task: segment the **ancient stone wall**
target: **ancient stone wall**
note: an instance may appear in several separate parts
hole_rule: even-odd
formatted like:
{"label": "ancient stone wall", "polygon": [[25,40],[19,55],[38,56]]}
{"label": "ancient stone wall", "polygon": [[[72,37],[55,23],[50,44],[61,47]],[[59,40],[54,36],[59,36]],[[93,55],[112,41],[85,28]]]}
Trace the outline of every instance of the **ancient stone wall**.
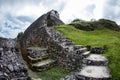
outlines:
{"label": "ancient stone wall", "polygon": [[86,48],[82,48],[81,46],[77,46],[70,40],[62,36],[59,32],[55,30],[54,26],[57,25],[63,24],[61,20],[60,21],[59,16],[57,12],[53,10],[49,12],[38,19],[25,31],[23,37],[22,36],[21,41],[22,47],[26,48],[32,46],[37,46],[35,45],[39,46],[44,47],[48,49],[49,56],[53,59],[57,60],[58,64],[63,67],[67,69],[74,70],[79,69],[81,65],[81,61],[83,57],[84,53],[88,53],[87,56],[89,53]]}
{"label": "ancient stone wall", "polygon": [[[50,52],[52,57],[57,59],[58,63],[58,65],[70,70],[74,70],[79,69],[81,64],[80,65],[82,57],[82,56],[81,54],[77,54],[77,50],[75,50],[76,46],[72,41],[68,39],[63,37],[59,32],[54,29],[54,27],[45,27],[46,31],[49,36],[49,40],[48,38],[46,42],[48,43],[48,46],[49,54]],[[80,45],[78,49],[82,48],[81,47]]]}
{"label": "ancient stone wall", "polygon": [[0,80],[31,80],[29,76],[28,75],[27,68],[22,58],[20,51],[17,46],[17,44],[15,40],[3,38],[0,38]]}
{"label": "ancient stone wall", "polygon": [[45,43],[44,43],[42,42],[46,39],[43,37],[47,37],[48,36],[44,33],[46,33],[44,29],[45,26],[52,26],[64,24],[59,18],[59,13],[58,15],[57,11],[51,10],[51,11],[43,15],[34,22],[25,30],[24,34],[21,39],[20,42],[21,40],[21,46],[25,48],[31,46],[40,45],[46,47]]}

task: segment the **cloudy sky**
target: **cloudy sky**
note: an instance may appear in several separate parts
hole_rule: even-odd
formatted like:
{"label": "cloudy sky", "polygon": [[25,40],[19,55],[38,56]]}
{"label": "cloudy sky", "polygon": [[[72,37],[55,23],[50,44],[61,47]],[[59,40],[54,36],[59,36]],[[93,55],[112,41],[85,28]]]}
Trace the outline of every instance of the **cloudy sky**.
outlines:
{"label": "cloudy sky", "polygon": [[43,14],[53,9],[58,11],[60,15],[61,20],[66,23],[68,23],[74,19],[79,18],[85,20],[91,20],[92,18],[97,19],[103,18],[110,19],[116,21],[119,25],[120,23],[120,0],[0,0],[0,37],[14,38],[17,36],[18,32],[24,31],[27,27],[39,17]]}

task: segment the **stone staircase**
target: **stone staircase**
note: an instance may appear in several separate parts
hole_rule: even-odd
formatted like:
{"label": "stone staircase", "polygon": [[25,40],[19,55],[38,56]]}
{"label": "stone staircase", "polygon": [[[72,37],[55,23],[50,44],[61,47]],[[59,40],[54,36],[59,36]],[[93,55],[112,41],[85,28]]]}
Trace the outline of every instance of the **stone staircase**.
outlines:
{"label": "stone staircase", "polygon": [[87,50],[87,48],[82,47],[82,45],[75,45],[75,47],[78,46],[76,47],[80,46],[79,48],[75,49],[74,50],[76,54],[82,56],[80,57],[85,58],[89,56],[90,55],[90,51]]}
{"label": "stone staircase", "polygon": [[[59,53],[63,53],[65,54],[61,54],[61,55],[58,60],[62,65],[66,67],[66,69],[77,70],[79,71],[77,72],[75,72],[71,74],[66,76],[65,78],[61,79],[62,80],[110,80],[111,76],[107,66],[108,66],[108,60],[103,56],[99,54],[92,54],[90,50],[89,52],[86,47],[85,49],[82,45],[76,45],[71,41],[69,39],[65,38],[57,31],[52,27],[46,27],[46,30],[49,35],[57,44],[58,45],[62,47],[62,51],[64,51]],[[76,68],[80,68],[79,70]]]}
{"label": "stone staircase", "polygon": [[67,77],[60,79],[63,80],[111,80],[111,76],[107,66],[108,66],[108,60],[103,56],[99,54],[88,54],[90,55],[85,58],[83,58],[82,69],[81,67],[80,71],[76,72],[66,76]]}
{"label": "stone staircase", "polygon": [[97,54],[90,54],[88,57],[83,59],[83,65],[82,69],[78,72],[76,74],[77,79],[80,80],[110,80],[111,76],[107,66],[108,65],[108,61],[104,56]]}
{"label": "stone staircase", "polygon": [[27,48],[28,57],[27,55],[28,59],[29,62],[28,62],[30,66],[33,70],[40,71],[46,70],[50,68],[51,68],[56,65],[56,60],[50,59],[48,52],[47,54],[47,49],[46,48],[34,47],[31,47]]}

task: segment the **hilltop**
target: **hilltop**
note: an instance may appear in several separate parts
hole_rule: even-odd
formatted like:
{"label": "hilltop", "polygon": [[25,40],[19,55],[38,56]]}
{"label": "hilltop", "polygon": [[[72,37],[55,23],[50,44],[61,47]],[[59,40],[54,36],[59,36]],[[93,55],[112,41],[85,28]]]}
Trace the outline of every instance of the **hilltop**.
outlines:
{"label": "hilltop", "polygon": [[71,25],[77,28],[78,29],[84,30],[87,31],[92,31],[97,29],[101,29],[105,28],[116,31],[120,31],[120,29],[119,25],[116,24],[116,22],[106,19],[93,20],[89,21],[88,21],[77,19],[73,20],[69,25]]}

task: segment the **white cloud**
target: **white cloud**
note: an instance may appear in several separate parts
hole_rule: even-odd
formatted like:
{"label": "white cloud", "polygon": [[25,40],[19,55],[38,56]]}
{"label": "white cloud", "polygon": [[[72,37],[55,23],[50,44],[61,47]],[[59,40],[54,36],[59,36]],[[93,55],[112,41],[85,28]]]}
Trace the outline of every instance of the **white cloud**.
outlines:
{"label": "white cloud", "polygon": [[[9,37],[15,38],[17,36],[18,32],[24,31],[30,24],[43,14],[53,9],[57,10],[60,14],[60,18],[66,23],[68,23],[73,20],[73,19],[78,18],[85,20],[89,20],[93,18],[97,19],[102,18],[106,18],[117,21],[119,24],[120,20],[119,21],[120,17],[118,16],[120,13],[120,6],[119,2],[120,0],[116,0],[116,2],[112,0],[29,0],[0,0],[0,32],[0,36]],[[11,26],[6,26],[5,23],[7,23]]]}
{"label": "white cloud", "polygon": [[[77,18],[84,19],[85,20],[89,20],[93,18],[98,19],[103,17],[103,11],[104,5],[106,1],[107,0],[100,0],[102,1],[98,0],[68,0],[67,4],[66,5],[61,13],[61,17],[63,21],[68,22],[69,22],[74,19]],[[94,5],[94,7],[92,11],[94,12],[88,12],[90,11],[85,8],[89,8],[90,5]]]}
{"label": "white cloud", "polygon": [[[53,9],[60,11],[62,8],[61,9],[62,5],[64,5],[64,0],[53,0],[52,2],[47,0],[30,0],[32,1],[26,0],[10,0],[12,1],[8,0],[4,1],[5,0],[0,0],[0,14],[1,12],[0,17],[0,36],[15,38],[17,36],[18,32],[24,31],[32,22],[45,13]],[[7,27],[5,24],[6,22],[8,25]],[[13,29],[17,27],[20,29]],[[32,20],[27,20],[30,19]]]}
{"label": "white cloud", "polygon": [[74,0],[69,0],[61,13],[61,17],[64,22],[69,22],[75,18],[87,19],[89,18],[87,17],[92,15],[93,14],[88,12],[84,9],[90,4],[91,4],[91,1],[90,0],[84,1],[86,0],[76,0],[72,1]]}
{"label": "white cloud", "polygon": [[95,7],[94,14],[94,18],[97,19],[103,18],[103,14],[104,6],[106,2],[106,0],[96,0],[95,3],[96,9]]}
{"label": "white cloud", "polygon": [[107,0],[106,3],[107,3],[104,8],[104,13],[103,17],[108,19],[116,21],[120,26],[120,0],[115,0],[117,1],[111,0]]}
{"label": "white cloud", "polygon": [[33,19],[40,16],[41,15],[47,12],[48,11],[48,7],[45,6],[40,3],[40,4],[36,6],[37,5],[27,5],[22,8],[23,9],[18,10],[18,13],[17,11],[16,16],[28,16],[33,18]]}

